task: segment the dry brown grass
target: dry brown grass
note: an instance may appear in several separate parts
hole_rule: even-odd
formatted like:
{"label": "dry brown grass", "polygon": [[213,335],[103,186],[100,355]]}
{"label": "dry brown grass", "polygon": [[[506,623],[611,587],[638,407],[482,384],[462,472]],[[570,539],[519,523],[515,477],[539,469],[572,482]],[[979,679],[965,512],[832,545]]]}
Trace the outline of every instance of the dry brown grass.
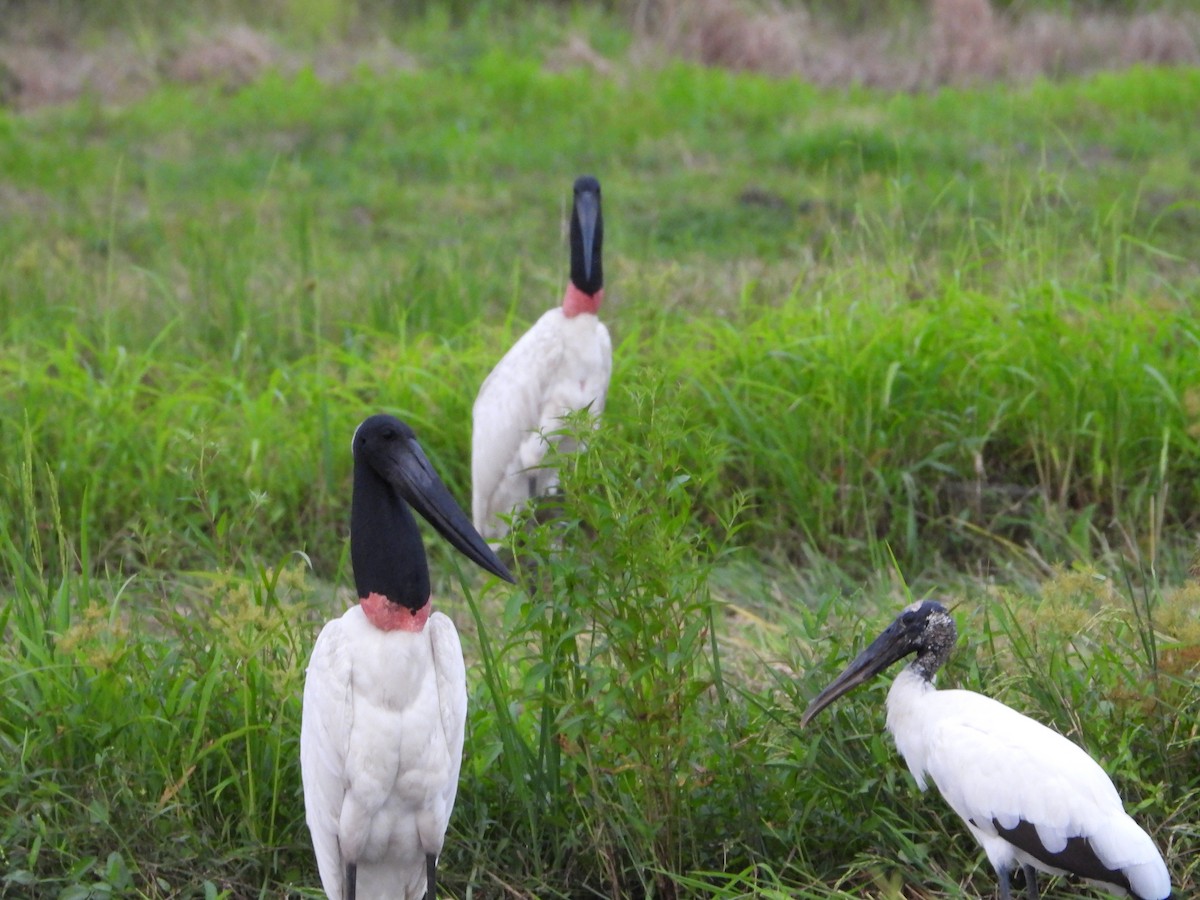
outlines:
{"label": "dry brown grass", "polygon": [[980,79],[991,79],[1000,74],[1004,45],[1002,28],[987,0],[931,0],[931,20],[928,36],[929,58],[933,65],[932,76],[935,83],[952,83]]}
{"label": "dry brown grass", "polygon": [[19,27],[7,29],[0,43],[0,104],[23,110],[67,102],[86,94],[113,105],[131,101],[163,82],[213,84],[230,90],[249,84],[271,69],[288,74],[310,67],[319,79],[328,82],[345,81],[361,68],[377,72],[415,68],[415,59],[383,38],[331,42],[308,52],[284,50],[264,32],[240,24],[215,26],[188,34],[178,46],[165,45],[154,50],[143,50],[131,37],[118,33],[106,34],[104,42],[82,44],[78,36],[59,26],[32,19]]}
{"label": "dry brown grass", "polygon": [[20,39],[0,46],[0,78],[4,82],[0,92],[0,102],[18,109],[27,109],[71,101],[85,94],[91,94],[106,102],[119,103],[141,95],[159,80],[153,65],[138,54],[131,41],[118,39],[100,51],[84,51],[70,42],[64,45]]}
{"label": "dry brown grass", "polygon": [[551,71],[562,71],[579,68],[589,69],[601,75],[612,75],[616,68],[615,64],[594,49],[584,36],[572,33],[563,45],[551,51],[546,60],[546,68]]}
{"label": "dry brown grass", "polygon": [[1108,15],[1094,15],[1075,19],[1059,14],[1038,13],[1029,15],[1012,24],[1008,30],[1006,70],[1010,77],[1021,81],[1040,76],[1054,77],[1142,63],[1152,65],[1194,65],[1200,62],[1197,37],[1200,33],[1196,17],[1151,13],[1124,18]]}
{"label": "dry brown grass", "polygon": [[815,62],[807,56],[814,50],[809,15],[803,10],[789,10],[779,5],[751,7],[729,0],[676,0],[658,4],[651,14],[643,4],[642,15],[638,17],[640,40],[634,50],[640,61],[651,61],[666,54],[734,70],[751,70],[776,75],[792,74],[798,67]]}
{"label": "dry brown grass", "polygon": [[675,56],[712,66],[756,71],[778,76],[797,76],[824,87],[857,84],[896,90],[915,90],[1001,79],[1015,81],[1080,74],[1141,63],[1155,65],[1194,65],[1200,62],[1200,15],[1156,11],[1129,16],[1083,13],[1066,15],[1035,12],[1013,17],[998,14],[988,0],[928,0],[925,20],[891,22],[850,35],[795,6],[786,7],[773,0],[643,0],[636,17],[638,32],[637,58],[643,61]]}
{"label": "dry brown grass", "polygon": [[279,53],[265,35],[244,25],[236,25],[219,31],[211,35],[193,35],[181,52],[167,63],[166,72],[171,79],[185,83],[218,83],[228,87],[236,87],[252,82],[267,68],[278,63]]}
{"label": "dry brown grass", "polygon": [[[681,58],[710,66],[797,77],[821,86],[865,85],[893,90],[917,90],[999,79],[1014,81],[1078,74],[1135,64],[1200,65],[1200,14],[1151,12],[1130,16],[1031,12],[1014,18],[996,13],[989,0],[928,0],[926,15],[891,21],[851,33],[810,13],[803,5],[775,0],[640,0],[634,11],[635,40],[630,60],[634,68],[653,67],[668,58]],[[89,93],[103,103],[128,103],[164,81],[216,84],[234,90],[271,69],[289,73],[309,66],[322,81],[346,81],[361,67],[377,72],[415,68],[416,60],[383,37],[331,41],[305,53],[283,49],[265,33],[241,24],[218,24],[189,35],[176,46],[168,44],[149,49],[129,35],[114,33],[84,45],[68,23],[42,15],[0,28],[0,103],[21,110],[67,102]],[[598,54],[582,36],[574,35],[546,57],[549,70],[584,66],[606,76],[621,71],[621,63]]]}

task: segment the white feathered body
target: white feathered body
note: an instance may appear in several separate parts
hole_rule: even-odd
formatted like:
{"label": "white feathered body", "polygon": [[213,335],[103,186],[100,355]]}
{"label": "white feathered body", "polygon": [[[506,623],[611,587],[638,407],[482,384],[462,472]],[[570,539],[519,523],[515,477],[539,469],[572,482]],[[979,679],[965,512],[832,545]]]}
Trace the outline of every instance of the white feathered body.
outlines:
{"label": "white feathered body", "polygon": [[497,518],[533,497],[546,494],[557,485],[557,472],[541,465],[547,447],[546,435],[560,428],[563,415],[587,407],[596,417],[603,412],[612,369],[612,347],[608,330],[596,315],[585,312],[568,318],[560,307],[544,313],[497,364],[482,385],[473,408],[472,464],[473,518],[476,529],[488,540],[502,539],[508,528]]}
{"label": "white feathered body", "polygon": [[383,631],[369,623],[360,604],[324,626],[314,647],[305,682],[301,736],[301,760],[306,812],[323,887],[331,900],[343,900],[347,861],[357,862],[357,900],[420,900],[426,891],[426,854],[439,855],[455,798],[462,757],[467,700],[464,663],[459,637],[449,617],[433,612],[421,632]]}
{"label": "white feathered body", "polygon": [[[1170,896],[1169,873],[1150,837],[1126,814],[1121,799],[1107,774],[1084,750],[1060,734],[989,697],[965,690],[938,690],[920,674],[906,667],[895,679],[887,700],[887,726],[921,791],[930,777],[950,806],[965,821],[995,868],[1011,871],[1027,863],[1044,872],[1063,874],[1008,842],[994,827],[993,818],[1005,829],[1015,828],[1022,819],[1036,827],[1041,842],[1051,853],[1063,850],[1069,838],[1084,837],[1107,868],[1124,872],[1137,897],[1156,900]],[[1121,896],[1127,892],[1106,882],[1101,886]]]}

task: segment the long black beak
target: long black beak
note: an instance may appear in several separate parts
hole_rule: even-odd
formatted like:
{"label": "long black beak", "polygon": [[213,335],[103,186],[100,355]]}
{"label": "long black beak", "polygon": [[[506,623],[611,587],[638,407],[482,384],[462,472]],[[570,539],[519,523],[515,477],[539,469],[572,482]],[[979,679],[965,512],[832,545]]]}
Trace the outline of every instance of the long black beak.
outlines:
{"label": "long black beak", "polygon": [[595,239],[596,225],[599,213],[599,196],[594,191],[586,190],[577,193],[574,200],[575,211],[579,221],[582,242],[584,271],[585,278],[590,281],[592,277],[593,257],[593,250]]}
{"label": "long black beak", "polygon": [[406,501],[461,553],[487,571],[515,585],[516,580],[491,549],[456,502],[430,463],[419,443],[410,437],[395,462],[390,480]]}
{"label": "long black beak", "polygon": [[801,718],[801,727],[806,726],[810,720],[840,697],[869,680],[903,657],[917,650],[912,641],[912,636],[897,620],[856,657],[836,678],[811,701]]}

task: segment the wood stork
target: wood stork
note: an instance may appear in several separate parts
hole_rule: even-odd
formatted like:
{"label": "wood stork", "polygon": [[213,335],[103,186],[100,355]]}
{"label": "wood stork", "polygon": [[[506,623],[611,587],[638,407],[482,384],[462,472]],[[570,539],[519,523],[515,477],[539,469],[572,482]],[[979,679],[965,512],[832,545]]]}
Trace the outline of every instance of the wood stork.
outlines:
{"label": "wood stork", "polygon": [[802,726],[842,695],[914,652],[917,657],[897,675],[887,697],[887,726],[920,789],[925,791],[927,775],[980,843],[998,875],[1000,898],[1010,900],[1010,875],[1018,864],[1023,867],[1030,900],[1037,900],[1036,871],[1076,875],[1115,894],[1146,900],[1164,900],[1172,895],[1166,864],[1149,836],[1126,813],[1108,774],[1082,749],[1058,733],[991,698],[965,690],[936,690],[932,679],[949,655],[957,638],[954,620],[940,603],[927,600],[912,604],[833,681],[811,701],[802,718]]}
{"label": "wood stork", "polygon": [[445,614],[431,611],[429,570],[412,506],[457,549],[486,570],[511,582],[512,576],[483,541],[433,469],[409,426],[394,417],[376,414],[361,423],[353,436],[354,473],[350,533],[352,566],[360,603],[324,626],[316,642],[307,671],[302,707],[301,764],[306,814],[323,887],[331,900],[435,897],[436,865],[454,802],[462,755],[467,698],[464,660],[455,626]]}
{"label": "wood stork", "polygon": [[612,367],[612,350],[609,332],[596,316],[603,298],[601,190],[595,177],[585,176],[576,179],[570,223],[570,277],[561,305],[543,314],[500,360],[482,384],[473,407],[472,477],[474,526],[489,540],[499,540],[507,533],[507,525],[499,519],[532,498],[549,493],[557,483],[557,472],[541,465],[548,446],[545,434],[561,427],[561,418],[571,411],[588,408],[594,417],[603,413]]}

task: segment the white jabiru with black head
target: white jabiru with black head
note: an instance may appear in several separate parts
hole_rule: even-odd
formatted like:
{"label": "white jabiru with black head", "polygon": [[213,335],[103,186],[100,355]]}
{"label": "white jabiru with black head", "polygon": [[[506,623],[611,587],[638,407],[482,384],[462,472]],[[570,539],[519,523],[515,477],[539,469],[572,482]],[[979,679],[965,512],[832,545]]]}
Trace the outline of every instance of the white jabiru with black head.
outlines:
{"label": "white jabiru with black head", "polygon": [[603,412],[612,369],[612,348],[609,333],[597,315],[604,294],[602,260],[603,227],[600,184],[594,177],[584,176],[575,180],[570,225],[570,277],[561,305],[543,314],[500,360],[482,384],[473,407],[472,474],[474,525],[489,540],[499,540],[508,532],[501,518],[532,498],[548,494],[557,484],[557,471],[542,464],[548,447],[546,435],[560,428],[563,415],[586,408],[595,417]]}
{"label": "white jabiru with black head", "polygon": [[810,703],[802,718],[802,726],[833,701],[908,655],[916,658],[897,675],[887,697],[887,726],[920,789],[925,790],[929,777],[982,846],[997,873],[1001,900],[1011,897],[1010,876],[1018,866],[1023,867],[1029,899],[1038,900],[1036,871],[1078,876],[1119,896],[1158,900],[1171,897],[1170,878],[1163,859],[1148,834],[1129,817],[1109,776],[1083,749],[1055,731],[991,698],[965,690],[936,690],[933,676],[947,659],[958,637],[953,619],[941,604],[928,600],[909,605],[898,618]]}
{"label": "white jabiru with black head", "polygon": [[429,570],[413,507],[463,554],[488,571],[510,582],[514,579],[475,530],[432,467],[410,428],[393,416],[377,415],[362,421],[353,438],[354,473],[351,518],[351,558],[359,603],[321,629],[306,674],[301,727],[301,764],[306,814],[323,886],[331,900],[414,900],[435,897],[437,861],[455,798],[462,756],[467,699],[464,659],[455,626],[445,614],[431,611]]}

